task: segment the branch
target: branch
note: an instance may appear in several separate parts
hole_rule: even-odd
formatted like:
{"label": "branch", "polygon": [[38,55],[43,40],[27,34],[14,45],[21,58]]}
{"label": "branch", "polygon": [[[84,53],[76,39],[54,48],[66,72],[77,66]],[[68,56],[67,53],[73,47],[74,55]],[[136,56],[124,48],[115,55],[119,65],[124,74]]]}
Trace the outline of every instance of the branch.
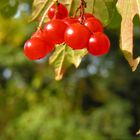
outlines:
{"label": "branch", "polygon": [[42,29],[42,25],[46,15],[51,7],[59,0],[53,0],[46,10],[45,11],[39,23],[39,25],[37,29],[38,30]]}

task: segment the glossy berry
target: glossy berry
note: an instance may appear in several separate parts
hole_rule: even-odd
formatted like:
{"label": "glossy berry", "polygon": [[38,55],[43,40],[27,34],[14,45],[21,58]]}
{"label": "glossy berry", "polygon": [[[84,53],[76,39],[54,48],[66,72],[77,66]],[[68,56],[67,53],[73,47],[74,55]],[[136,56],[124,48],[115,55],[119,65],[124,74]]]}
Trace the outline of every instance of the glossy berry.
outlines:
{"label": "glossy berry", "polygon": [[85,13],[84,15],[86,19],[92,17],[94,17],[93,14],[89,13]]}
{"label": "glossy berry", "polygon": [[45,35],[43,30],[37,30],[32,36],[31,38],[38,38],[43,41],[45,42],[46,51],[46,55],[50,53],[52,51],[53,51],[54,48],[54,44],[50,41],[51,40],[45,39]]}
{"label": "glossy berry", "polygon": [[60,44],[64,42],[64,33],[67,27],[67,26],[62,20],[56,19],[54,20],[53,20],[47,23],[44,28],[45,39],[48,40],[54,44]]}
{"label": "glossy berry", "polygon": [[63,21],[63,22],[69,26],[70,25],[76,23],[80,22],[79,21],[77,18],[67,17],[68,18],[64,18]]}
{"label": "glossy berry", "polygon": [[97,33],[91,35],[90,40],[89,38],[89,43],[88,48],[87,48],[90,54],[97,56],[103,55],[107,53],[108,53],[108,52],[110,48],[110,42],[108,38],[105,34],[101,32],[97,32]]}
{"label": "glossy berry", "polygon": [[100,22],[101,21],[96,18],[89,18],[85,21],[84,25],[93,33],[98,32],[103,32],[103,24]]}
{"label": "glossy berry", "polygon": [[52,52],[55,46],[53,46],[55,45],[51,43],[46,41],[45,45],[46,49],[46,55],[47,55],[51,52]]}
{"label": "glossy berry", "polygon": [[56,4],[55,4],[49,9],[48,13],[48,17],[51,19],[63,19],[68,16],[68,11],[65,5],[64,5],[60,3]]}
{"label": "glossy berry", "polygon": [[46,53],[46,51],[45,42],[42,40],[38,38],[34,37],[34,38],[29,39],[31,40],[26,41],[25,45],[24,46],[24,53],[27,57],[28,59],[33,60],[41,59],[41,58],[45,57]]}
{"label": "glossy berry", "polygon": [[82,49],[86,47],[87,47],[89,38],[91,34],[89,30],[83,25],[79,23],[75,23],[75,24],[70,25],[66,30],[64,38],[65,38],[65,43],[69,46],[74,49]]}
{"label": "glossy berry", "polygon": [[45,39],[45,38],[43,30],[38,30],[32,34],[31,38],[38,38],[44,41]]}

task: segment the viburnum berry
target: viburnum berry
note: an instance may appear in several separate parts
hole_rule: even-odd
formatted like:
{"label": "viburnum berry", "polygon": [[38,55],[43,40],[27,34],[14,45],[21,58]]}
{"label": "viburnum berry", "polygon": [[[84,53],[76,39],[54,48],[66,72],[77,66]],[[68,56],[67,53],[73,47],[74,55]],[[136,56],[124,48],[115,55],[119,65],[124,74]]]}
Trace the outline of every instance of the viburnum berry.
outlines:
{"label": "viburnum berry", "polygon": [[57,3],[55,4],[49,9],[48,13],[48,17],[51,19],[62,19],[68,16],[68,11],[66,7],[66,6],[61,3]]}
{"label": "viburnum berry", "polygon": [[55,46],[55,45],[48,41],[45,42],[46,50],[46,55],[53,51],[53,50]]}
{"label": "viburnum berry", "polygon": [[48,39],[45,39],[45,34],[43,30],[37,30],[32,36],[31,38],[38,38],[43,41],[45,42],[46,51],[46,55],[50,53],[52,50],[53,52],[54,47],[55,47],[53,43]]}
{"label": "viburnum berry", "polygon": [[86,19],[84,24],[92,33],[97,32],[103,32],[103,25],[100,20],[99,20],[96,18],[90,18]]}
{"label": "viburnum berry", "polygon": [[50,21],[45,25],[44,30],[45,38],[46,40],[50,40],[53,44],[60,44],[64,42],[64,33],[67,27],[67,26],[62,20],[56,19],[51,21]]}
{"label": "viburnum berry", "polygon": [[97,33],[92,34],[89,40],[88,48],[87,48],[89,53],[96,56],[104,55],[104,54],[108,53],[108,52],[110,48],[110,42],[108,38],[105,34],[101,32],[97,32]]}
{"label": "viburnum berry", "polygon": [[77,18],[67,17],[63,19],[63,22],[69,26],[70,25],[76,23],[80,22],[79,21]]}
{"label": "viburnum berry", "polygon": [[93,14],[89,13],[85,13],[84,15],[86,19],[92,17],[94,17]]}
{"label": "viburnum berry", "polygon": [[32,34],[31,38],[40,38],[42,40],[46,39],[44,38],[44,34],[42,30],[38,30]]}
{"label": "viburnum berry", "polygon": [[35,37],[33,38],[32,38],[27,41],[26,42],[24,46],[24,53],[28,59],[33,60],[41,59],[41,58],[45,57],[46,53],[46,51],[45,42],[39,38]]}
{"label": "viburnum berry", "polygon": [[83,25],[79,23],[75,23],[71,25],[67,28],[64,36],[65,42],[67,45],[74,49],[82,49],[87,47],[89,38],[91,34],[89,30]]}

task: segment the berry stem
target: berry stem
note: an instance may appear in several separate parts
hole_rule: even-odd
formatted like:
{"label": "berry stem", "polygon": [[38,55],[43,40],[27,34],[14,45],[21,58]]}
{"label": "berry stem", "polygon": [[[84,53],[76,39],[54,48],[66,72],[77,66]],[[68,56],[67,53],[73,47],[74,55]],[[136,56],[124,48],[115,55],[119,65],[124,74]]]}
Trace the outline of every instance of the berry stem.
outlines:
{"label": "berry stem", "polygon": [[76,17],[79,10],[80,10],[81,6],[79,6],[76,10],[73,15],[74,19]]}
{"label": "berry stem", "polygon": [[[57,0],[55,4],[56,6],[57,7],[55,11],[55,15],[57,15],[57,13],[59,13],[58,7],[60,3],[57,1],[59,0]],[[51,19],[55,19],[56,17],[55,16]]]}
{"label": "berry stem", "polygon": [[85,0],[81,0],[80,9],[80,14],[81,18],[80,19],[80,23],[83,24],[85,19],[84,15],[86,6],[86,4]]}
{"label": "berry stem", "polygon": [[39,23],[39,25],[37,29],[37,30],[41,30],[42,29],[42,25],[47,13],[48,13],[49,9],[56,3],[59,1],[57,0],[53,0],[46,10],[45,11]]}

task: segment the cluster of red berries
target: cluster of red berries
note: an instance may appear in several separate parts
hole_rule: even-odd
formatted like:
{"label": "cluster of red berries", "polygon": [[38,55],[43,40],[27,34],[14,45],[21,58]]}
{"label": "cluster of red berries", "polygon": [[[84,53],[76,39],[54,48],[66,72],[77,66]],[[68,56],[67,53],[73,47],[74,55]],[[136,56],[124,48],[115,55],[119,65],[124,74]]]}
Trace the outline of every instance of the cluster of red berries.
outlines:
{"label": "cluster of red berries", "polygon": [[39,59],[44,57],[51,52],[54,48],[56,44],[66,43],[67,45],[76,50],[76,49],[80,49],[87,48],[88,52],[93,55],[97,56],[106,54],[109,50],[110,46],[110,42],[108,38],[103,32],[103,26],[100,20],[96,18],[91,14],[90,13],[86,13],[83,15],[75,18],[71,17],[68,16],[68,11],[66,7],[62,4],[60,3],[56,3],[58,4],[55,4],[50,8],[48,12],[48,16],[51,20],[50,21],[46,23],[43,30],[40,30],[34,33],[30,39],[25,43],[24,48],[24,52],[27,57],[32,60],[34,60]]}

